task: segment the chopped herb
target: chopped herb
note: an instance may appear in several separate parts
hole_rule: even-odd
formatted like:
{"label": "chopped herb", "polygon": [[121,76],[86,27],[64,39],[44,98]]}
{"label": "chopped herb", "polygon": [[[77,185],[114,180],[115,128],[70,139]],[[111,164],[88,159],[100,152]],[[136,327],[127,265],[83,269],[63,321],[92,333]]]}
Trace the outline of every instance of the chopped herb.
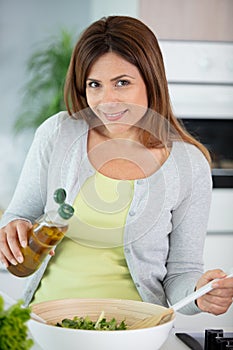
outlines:
{"label": "chopped herb", "polygon": [[78,329],[89,330],[104,330],[108,331],[121,330],[126,330],[127,328],[124,320],[119,323],[118,324],[115,318],[113,318],[109,321],[108,322],[104,316],[104,312],[103,311],[100,315],[100,316],[96,322],[93,322],[88,316],[84,317],[80,317],[76,316],[72,319],[67,319],[69,318],[63,319],[59,324],[59,321],[56,325],[56,326],[66,328]]}
{"label": "chopped herb", "polygon": [[22,308],[23,301],[19,301],[15,304],[4,311],[4,300],[0,295],[0,350],[29,350],[33,345],[33,340],[28,338],[28,328],[26,323],[30,318],[30,308]]}

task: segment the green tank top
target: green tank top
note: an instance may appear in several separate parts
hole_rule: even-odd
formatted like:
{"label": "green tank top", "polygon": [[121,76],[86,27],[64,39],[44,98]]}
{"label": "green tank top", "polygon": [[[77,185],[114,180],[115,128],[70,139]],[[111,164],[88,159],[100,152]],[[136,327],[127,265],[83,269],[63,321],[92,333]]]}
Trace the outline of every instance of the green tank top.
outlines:
{"label": "green tank top", "polygon": [[134,181],[111,179],[97,172],[85,182],[74,202],[75,214],[71,220],[67,234],[61,243],[57,246],[55,255],[51,260],[43,277],[32,303],[61,298],[113,298],[137,300],[141,300],[140,296],[133,282],[129,272],[123,250],[123,240],[124,228],[130,204],[132,200],[134,188]]}

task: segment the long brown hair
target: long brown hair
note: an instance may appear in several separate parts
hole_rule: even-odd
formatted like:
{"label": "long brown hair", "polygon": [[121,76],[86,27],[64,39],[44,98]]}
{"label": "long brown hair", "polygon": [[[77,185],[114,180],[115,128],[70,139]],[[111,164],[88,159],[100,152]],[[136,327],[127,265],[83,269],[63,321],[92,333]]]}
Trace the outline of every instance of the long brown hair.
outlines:
{"label": "long brown hair", "polygon": [[[70,115],[80,112],[88,107],[86,96],[86,79],[92,65],[99,57],[108,52],[113,52],[119,55],[126,60],[137,67],[143,79],[147,89],[148,101],[148,108],[167,120],[182,140],[192,144],[199,148],[210,163],[210,156],[208,150],[199,142],[187,132],[181,123],[174,115],[171,106],[162,54],[157,40],[153,32],[143,23],[139,20],[128,16],[108,16],[110,17],[100,19],[92,24],[83,32],[74,49],[67,74],[64,93],[64,96],[67,109]],[[150,131],[142,130],[141,141],[146,147],[159,147],[157,139]]]}

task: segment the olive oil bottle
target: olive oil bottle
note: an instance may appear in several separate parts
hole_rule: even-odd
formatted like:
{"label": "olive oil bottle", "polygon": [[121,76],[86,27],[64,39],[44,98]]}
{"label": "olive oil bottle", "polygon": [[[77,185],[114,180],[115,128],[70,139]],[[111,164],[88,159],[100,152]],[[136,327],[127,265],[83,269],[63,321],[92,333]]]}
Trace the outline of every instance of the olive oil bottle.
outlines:
{"label": "olive oil bottle", "polygon": [[57,189],[54,194],[54,199],[59,205],[57,212],[49,212],[43,215],[35,221],[34,225],[28,232],[28,244],[25,248],[21,247],[21,251],[24,257],[24,261],[15,265],[9,264],[8,271],[15,275],[19,277],[26,277],[34,273],[40,266],[42,262],[48,254],[63,238],[68,228],[68,220],[72,217],[74,210],[72,206],[66,203],[65,204],[66,193],[64,189]]}

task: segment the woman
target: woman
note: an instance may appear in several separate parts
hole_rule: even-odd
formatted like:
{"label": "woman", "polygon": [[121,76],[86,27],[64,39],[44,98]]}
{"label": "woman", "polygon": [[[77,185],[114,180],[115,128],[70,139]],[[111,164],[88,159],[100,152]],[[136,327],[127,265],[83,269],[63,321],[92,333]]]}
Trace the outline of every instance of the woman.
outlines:
{"label": "woman", "polygon": [[75,218],[71,222],[67,236],[57,247],[55,257],[49,256],[39,270],[30,278],[25,293],[25,303],[68,297],[92,297],[121,298],[141,300],[164,305],[172,304],[215,278],[221,278],[214,290],[182,309],[183,313],[190,314],[204,311],[216,314],[224,313],[231,306],[233,293],[233,279],[223,279],[225,273],[219,269],[203,272],[203,249],[211,197],[211,182],[210,159],[208,151],[184,130],[173,114],[171,107],[162,56],[155,35],[139,20],[123,16],[113,16],[96,21],[85,30],[74,49],[66,79],[65,98],[68,112],[62,112],[50,118],[38,128],[13,198],[1,222],[0,260],[6,265],[23,262],[20,247],[27,245],[27,232],[34,220],[44,212],[54,209],[53,193],[56,188],[63,187],[67,190],[68,200],[75,208]]}

